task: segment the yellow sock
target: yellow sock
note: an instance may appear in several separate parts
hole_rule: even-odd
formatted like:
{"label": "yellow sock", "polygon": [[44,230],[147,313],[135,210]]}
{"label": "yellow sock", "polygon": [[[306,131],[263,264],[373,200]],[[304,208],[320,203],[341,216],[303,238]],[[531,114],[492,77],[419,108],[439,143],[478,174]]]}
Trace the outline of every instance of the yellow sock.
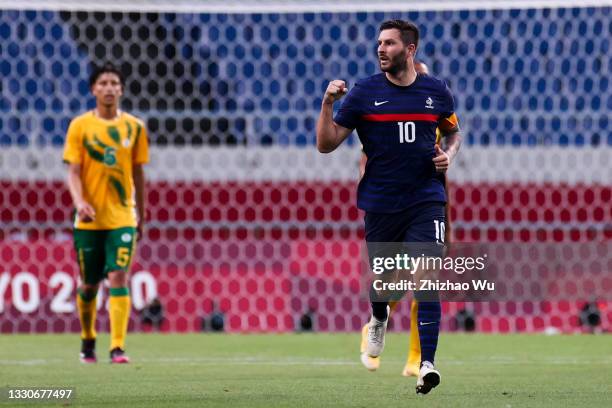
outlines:
{"label": "yellow sock", "polygon": [[399,305],[400,302],[398,301],[389,301],[389,305],[390,309],[391,312],[395,311],[395,310]]}
{"label": "yellow sock", "polygon": [[77,297],[77,308],[81,325],[81,338],[85,340],[91,340],[96,338],[97,334],[95,329],[96,315],[96,295],[92,298],[79,290]]}
{"label": "yellow sock", "polygon": [[125,349],[125,340],[128,326],[131,304],[128,288],[110,288],[110,294],[109,307],[110,327],[111,341],[110,350],[117,348]]}
{"label": "yellow sock", "polygon": [[412,300],[411,305],[411,320],[410,337],[410,341],[408,355],[407,364],[420,365],[421,355],[420,341],[419,337],[418,328],[418,303],[414,300]]}

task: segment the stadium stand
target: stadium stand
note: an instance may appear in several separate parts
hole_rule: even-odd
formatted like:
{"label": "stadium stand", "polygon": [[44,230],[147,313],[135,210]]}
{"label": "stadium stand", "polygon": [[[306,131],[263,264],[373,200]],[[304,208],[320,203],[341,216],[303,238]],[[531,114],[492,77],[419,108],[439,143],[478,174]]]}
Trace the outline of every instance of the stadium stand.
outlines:
{"label": "stadium stand", "polygon": [[[467,139],[450,175],[455,239],[459,242],[488,242],[508,244],[610,242],[612,235],[612,134],[609,122],[612,100],[610,81],[611,7],[577,7],[429,10],[414,11],[278,12],[163,12],[0,9],[0,260],[0,332],[58,332],[79,329],[72,294],[77,273],[69,237],[71,205],[64,181],[61,150],[69,120],[94,105],[86,82],[91,64],[109,60],[120,65],[129,78],[122,107],[146,119],[151,138],[153,159],[148,168],[149,229],[133,269],[132,290],[136,310],[159,296],[167,316],[161,329],[173,331],[199,330],[201,317],[212,312],[212,300],[226,314],[229,331],[289,331],[309,308],[315,309],[315,330],[359,330],[370,306],[360,290],[361,278],[359,271],[363,215],[355,206],[355,190],[358,177],[359,143],[354,135],[340,151],[326,157],[316,153],[314,129],[323,90],[331,78],[356,79],[376,73],[375,39],[380,21],[396,17],[414,20],[423,32],[419,55],[434,75],[446,80],[456,96],[456,108]],[[541,331],[550,326],[565,332],[580,331],[579,315],[583,302],[572,296],[565,300],[502,301],[469,305],[477,315],[477,329],[488,332]],[[452,329],[451,320],[465,303],[444,303],[443,329]],[[603,327],[612,329],[612,302],[601,301]],[[612,269],[609,253],[601,259],[592,254],[588,262],[603,263],[596,271]],[[394,328],[409,327],[407,308],[404,304]],[[612,280],[605,278],[603,288],[612,294]],[[508,278],[521,285],[521,272]],[[134,317],[132,329],[145,329]]]}

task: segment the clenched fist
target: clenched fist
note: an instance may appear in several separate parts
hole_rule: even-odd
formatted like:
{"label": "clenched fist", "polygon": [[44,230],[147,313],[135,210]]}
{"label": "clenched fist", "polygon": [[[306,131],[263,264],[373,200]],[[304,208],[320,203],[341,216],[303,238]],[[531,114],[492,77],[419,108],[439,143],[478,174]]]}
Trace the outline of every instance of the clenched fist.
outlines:
{"label": "clenched fist", "polygon": [[448,169],[450,165],[451,160],[448,154],[445,152],[436,144],[435,147],[435,152],[436,156],[432,160],[434,163],[436,171],[440,173],[445,173]]}
{"label": "clenched fist", "polygon": [[325,93],[323,100],[323,104],[333,104],[337,100],[343,97],[348,91],[345,81],[339,80],[334,80],[329,83]]}

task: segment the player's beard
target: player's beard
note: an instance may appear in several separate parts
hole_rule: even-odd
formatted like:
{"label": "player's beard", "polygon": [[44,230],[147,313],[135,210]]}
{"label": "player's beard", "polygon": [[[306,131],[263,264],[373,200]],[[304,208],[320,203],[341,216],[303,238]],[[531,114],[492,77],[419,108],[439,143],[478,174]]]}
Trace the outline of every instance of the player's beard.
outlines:
{"label": "player's beard", "polygon": [[405,50],[404,51],[389,59],[389,65],[385,68],[382,67],[379,59],[379,64],[381,71],[386,72],[392,75],[394,75],[402,71],[407,70],[407,66],[408,64]]}

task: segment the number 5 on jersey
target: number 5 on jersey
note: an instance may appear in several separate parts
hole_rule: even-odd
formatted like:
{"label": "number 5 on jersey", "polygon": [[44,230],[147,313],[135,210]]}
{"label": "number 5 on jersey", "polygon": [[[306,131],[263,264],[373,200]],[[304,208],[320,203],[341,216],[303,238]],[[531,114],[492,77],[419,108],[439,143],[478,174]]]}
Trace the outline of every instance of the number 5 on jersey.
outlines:
{"label": "number 5 on jersey", "polygon": [[415,141],[415,136],[416,126],[414,122],[397,122],[399,127],[399,139],[400,143],[410,143]]}

